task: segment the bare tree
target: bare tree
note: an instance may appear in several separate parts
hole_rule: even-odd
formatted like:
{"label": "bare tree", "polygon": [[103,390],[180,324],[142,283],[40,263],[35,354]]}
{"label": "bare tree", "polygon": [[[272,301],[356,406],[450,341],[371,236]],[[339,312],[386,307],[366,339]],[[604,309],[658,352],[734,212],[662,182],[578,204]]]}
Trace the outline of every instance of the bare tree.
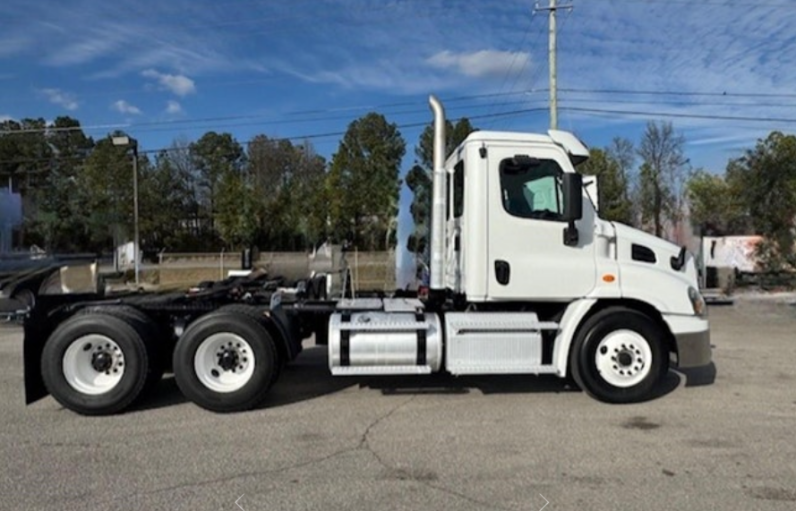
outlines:
{"label": "bare tree", "polygon": [[642,160],[638,183],[639,199],[643,224],[652,224],[655,236],[661,236],[666,222],[677,223],[681,216],[684,199],[684,184],[688,174],[687,165],[689,161],[684,155],[685,138],[675,132],[671,123],[664,122],[660,124],[649,122],[647,126],[640,145],[638,153]]}

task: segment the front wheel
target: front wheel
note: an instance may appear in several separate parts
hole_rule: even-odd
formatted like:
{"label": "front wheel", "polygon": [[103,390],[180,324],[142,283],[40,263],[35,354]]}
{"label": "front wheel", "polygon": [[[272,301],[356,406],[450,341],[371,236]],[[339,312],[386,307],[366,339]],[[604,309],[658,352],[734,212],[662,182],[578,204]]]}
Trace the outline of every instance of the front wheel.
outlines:
{"label": "front wheel", "polygon": [[665,337],[659,326],[646,315],[632,309],[613,307],[599,312],[587,320],[577,333],[571,349],[570,362],[573,379],[585,391],[599,400],[612,403],[628,403],[641,401],[651,398],[668,370],[668,353],[665,347]]}

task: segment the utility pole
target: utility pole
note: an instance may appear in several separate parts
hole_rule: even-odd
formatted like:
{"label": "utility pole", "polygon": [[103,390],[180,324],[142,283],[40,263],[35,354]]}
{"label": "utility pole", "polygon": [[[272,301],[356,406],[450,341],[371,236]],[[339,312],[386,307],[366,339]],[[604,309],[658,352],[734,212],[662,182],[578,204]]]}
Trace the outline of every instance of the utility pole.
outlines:
{"label": "utility pole", "polygon": [[557,0],[549,0],[549,5],[546,7],[535,6],[534,11],[548,11],[549,17],[549,78],[550,84],[549,88],[550,94],[550,129],[558,129],[558,111],[557,88],[557,25],[556,14],[559,9],[571,10],[573,8],[572,4],[562,5],[557,5]]}

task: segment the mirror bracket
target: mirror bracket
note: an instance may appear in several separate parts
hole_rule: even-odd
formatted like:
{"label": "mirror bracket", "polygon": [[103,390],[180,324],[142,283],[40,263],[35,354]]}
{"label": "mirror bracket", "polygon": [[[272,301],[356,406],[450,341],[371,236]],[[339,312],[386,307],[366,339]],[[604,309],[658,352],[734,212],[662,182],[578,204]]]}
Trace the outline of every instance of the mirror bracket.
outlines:
{"label": "mirror bracket", "polygon": [[579,242],[579,232],[576,226],[574,221],[570,220],[567,227],[564,228],[563,233],[563,240],[565,246],[577,246]]}

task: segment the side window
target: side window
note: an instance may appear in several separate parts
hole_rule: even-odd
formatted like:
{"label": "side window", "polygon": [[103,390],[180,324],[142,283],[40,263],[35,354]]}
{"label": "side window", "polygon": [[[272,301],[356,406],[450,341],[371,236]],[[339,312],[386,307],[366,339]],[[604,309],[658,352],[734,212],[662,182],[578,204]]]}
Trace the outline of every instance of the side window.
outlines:
{"label": "side window", "polygon": [[464,170],[464,161],[462,160],[454,167],[453,188],[453,214],[454,218],[459,218],[463,215],[464,209],[464,181],[465,177]]}
{"label": "side window", "polygon": [[510,214],[517,217],[538,219],[557,220],[561,219],[562,207],[561,176],[563,171],[556,161],[531,158],[525,156],[502,160],[500,166],[501,197],[504,209]]}

